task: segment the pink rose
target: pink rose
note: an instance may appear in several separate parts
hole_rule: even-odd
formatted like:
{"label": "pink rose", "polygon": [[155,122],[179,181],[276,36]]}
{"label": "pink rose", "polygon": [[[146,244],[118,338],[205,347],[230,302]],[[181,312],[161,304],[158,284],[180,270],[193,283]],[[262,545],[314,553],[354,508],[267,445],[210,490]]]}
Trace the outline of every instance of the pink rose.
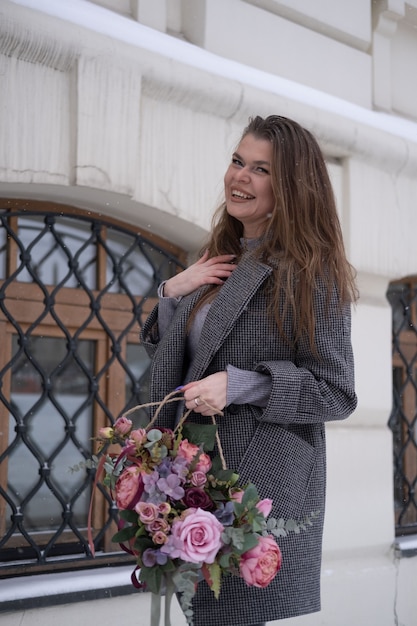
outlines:
{"label": "pink rose", "polygon": [[116,493],[116,504],[119,509],[134,509],[142,494],[144,489],[142,477],[140,468],[136,465],[132,465],[124,470],[119,477],[116,483],[115,489]]}
{"label": "pink rose", "polygon": [[145,429],[136,429],[131,431],[130,436],[130,440],[136,444],[142,445],[143,444],[147,441],[147,433]]}
{"label": "pink rose", "polygon": [[179,446],[177,456],[184,458],[191,463],[200,450],[198,446],[189,442],[187,439],[183,439]]}
{"label": "pink rose", "polygon": [[114,425],[114,427],[115,433],[123,436],[129,433],[132,427],[132,421],[124,416],[122,416],[117,419]]}
{"label": "pink rose", "polygon": [[272,507],[272,500],[268,499],[263,499],[256,504],[256,508],[263,514],[265,518],[267,518],[271,511]]}
{"label": "pink rose", "polygon": [[244,492],[243,490],[239,490],[232,493],[231,498],[231,500],[241,503],[243,498]]}
{"label": "pink rose", "polygon": [[171,507],[169,503],[167,502],[162,502],[157,505],[158,511],[161,515],[165,516],[169,514],[171,510]]}
{"label": "pink rose", "polygon": [[267,586],[273,579],[280,569],[282,561],[281,551],[275,541],[271,536],[261,536],[257,546],[242,555],[240,561],[240,574],[248,585],[262,588]]}
{"label": "pink rose", "polygon": [[159,531],[165,532],[165,533],[169,531],[169,525],[167,521],[163,518],[159,518],[154,520],[148,524],[147,525],[146,527],[149,532],[154,533],[158,532]]}
{"label": "pink rose", "polygon": [[155,544],[160,545],[161,545],[165,544],[167,540],[167,536],[165,533],[161,531],[158,531],[152,535],[152,540]]}
{"label": "pink rose", "polygon": [[138,502],[134,508],[138,514],[141,522],[148,524],[152,522],[158,518],[159,512],[158,508],[155,504],[146,502]]}
{"label": "pink rose", "polygon": [[191,476],[191,483],[196,487],[202,487],[207,481],[207,477],[205,472],[200,470],[198,471],[194,471]]}
{"label": "pink rose", "polygon": [[218,521],[214,515],[204,510],[191,508],[186,511],[184,517],[175,521],[172,526],[172,537],[173,543],[177,550],[179,557],[186,562],[199,563],[213,563],[218,552],[222,545],[221,534],[223,530],[223,525]]}
{"label": "pink rose", "polygon": [[201,471],[207,473],[210,469],[212,465],[212,463],[210,457],[205,453],[201,453],[198,458],[195,468],[196,471]]}

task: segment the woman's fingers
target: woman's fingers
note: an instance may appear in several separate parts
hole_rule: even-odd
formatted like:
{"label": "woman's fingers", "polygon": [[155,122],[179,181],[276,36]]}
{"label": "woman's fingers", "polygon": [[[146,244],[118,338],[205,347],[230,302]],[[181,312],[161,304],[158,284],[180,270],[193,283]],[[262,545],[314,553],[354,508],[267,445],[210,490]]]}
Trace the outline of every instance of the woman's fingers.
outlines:
{"label": "woman's fingers", "polygon": [[210,284],[222,284],[230,275],[236,267],[232,262],[236,255],[223,255],[207,259],[208,253],[206,252],[199,260],[180,273],[166,281],[164,289],[164,296],[169,297],[179,297],[187,295],[203,285]]}
{"label": "woman's fingers", "polygon": [[226,404],[227,388],[227,372],[223,371],[211,375],[199,381],[194,381],[185,385],[182,390],[183,391],[186,408],[206,416],[214,415],[222,411]]}

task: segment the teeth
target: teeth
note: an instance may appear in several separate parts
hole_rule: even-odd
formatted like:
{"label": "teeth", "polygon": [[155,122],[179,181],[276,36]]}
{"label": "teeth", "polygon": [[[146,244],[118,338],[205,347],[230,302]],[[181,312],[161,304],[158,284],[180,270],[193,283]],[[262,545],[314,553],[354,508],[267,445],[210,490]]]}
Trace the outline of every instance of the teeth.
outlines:
{"label": "teeth", "polygon": [[233,190],[232,192],[232,196],[235,196],[244,199],[253,199],[253,196],[247,195],[242,192],[237,190]]}

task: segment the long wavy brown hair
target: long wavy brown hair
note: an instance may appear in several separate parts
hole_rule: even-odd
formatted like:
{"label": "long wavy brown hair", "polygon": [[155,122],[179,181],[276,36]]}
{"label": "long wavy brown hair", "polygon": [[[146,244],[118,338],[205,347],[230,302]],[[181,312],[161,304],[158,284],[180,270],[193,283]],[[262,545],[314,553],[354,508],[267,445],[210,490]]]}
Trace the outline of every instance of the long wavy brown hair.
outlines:
{"label": "long wavy brown hair", "polygon": [[[336,288],[340,306],[357,300],[358,294],[355,284],[355,271],[347,259],[333,191],[325,161],[317,141],[309,131],[293,120],[279,116],[272,115],[266,118],[258,116],[251,118],[240,139],[250,134],[257,138],[272,141],[271,180],[275,203],[263,235],[255,251],[259,259],[273,267],[272,281],[268,287],[270,305],[269,309],[282,334],[286,315],[291,314],[294,321],[294,336],[285,338],[293,345],[304,333],[308,336],[311,347],[315,349],[314,333],[315,329],[314,294],[319,285],[326,285],[328,303],[332,292]],[[224,201],[214,214],[212,231],[208,242],[204,249],[208,249],[211,256],[236,253],[237,263],[242,253],[243,224],[228,214]],[[208,288],[196,307],[214,297],[219,287]],[[284,294],[284,310],[279,306]]]}

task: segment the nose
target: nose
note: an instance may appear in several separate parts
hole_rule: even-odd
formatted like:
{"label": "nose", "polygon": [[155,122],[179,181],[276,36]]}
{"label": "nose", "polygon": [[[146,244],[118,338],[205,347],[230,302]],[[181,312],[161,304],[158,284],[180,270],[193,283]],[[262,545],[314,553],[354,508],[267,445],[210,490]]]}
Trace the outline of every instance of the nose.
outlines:
{"label": "nose", "polygon": [[247,166],[241,166],[235,173],[235,179],[239,181],[245,182],[249,182],[250,176],[249,170]]}

